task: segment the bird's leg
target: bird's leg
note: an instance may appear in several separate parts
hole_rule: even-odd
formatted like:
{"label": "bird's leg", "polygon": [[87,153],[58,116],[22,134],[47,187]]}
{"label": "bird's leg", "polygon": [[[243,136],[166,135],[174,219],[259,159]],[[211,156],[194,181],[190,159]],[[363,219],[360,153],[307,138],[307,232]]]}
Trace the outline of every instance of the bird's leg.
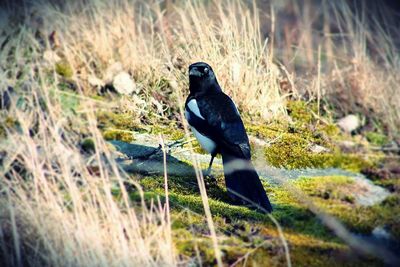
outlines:
{"label": "bird's leg", "polygon": [[215,179],[211,174],[211,170],[214,158],[215,158],[216,154],[212,154],[211,156],[211,160],[210,161],[209,166],[205,173],[205,176],[207,176],[215,180]]}
{"label": "bird's leg", "polygon": [[217,185],[217,181],[215,177],[212,175],[211,174],[211,170],[213,161],[216,155],[217,154],[212,154],[208,169],[204,172],[205,181],[206,185],[206,188],[213,187]]}
{"label": "bird's leg", "polygon": [[209,174],[210,176],[213,161],[215,157],[215,155],[211,155],[211,159],[209,165],[209,166],[206,172],[208,176]]}

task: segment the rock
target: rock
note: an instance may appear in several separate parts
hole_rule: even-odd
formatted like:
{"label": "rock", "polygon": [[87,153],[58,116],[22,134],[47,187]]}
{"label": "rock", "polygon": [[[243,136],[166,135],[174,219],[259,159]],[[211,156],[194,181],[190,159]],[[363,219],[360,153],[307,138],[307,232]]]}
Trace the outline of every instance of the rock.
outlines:
{"label": "rock", "polygon": [[250,142],[251,142],[260,147],[268,146],[272,145],[270,143],[266,141],[255,136],[249,135],[249,138]]}
{"label": "rock", "polygon": [[388,190],[382,187],[376,185],[371,181],[366,178],[362,175],[357,176],[353,177],[354,182],[354,186],[351,186],[351,193],[355,199],[355,203],[362,206],[372,206],[381,202],[387,198],[391,194]]}
{"label": "rock", "polygon": [[[122,158],[117,158],[117,161],[124,170],[129,173],[158,174],[163,174],[164,172],[163,154],[158,145],[154,146],[146,144],[130,143],[115,140],[109,142],[115,147],[117,151],[125,156]],[[173,175],[190,176],[194,177],[195,172],[192,166],[185,162],[169,154],[167,154],[168,173]],[[209,157],[207,157],[208,161]]]}
{"label": "rock", "polygon": [[[376,185],[363,175],[339,169],[332,168],[324,169],[293,169],[291,170],[266,166],[264,161],[254,161],[255,166],[261,178],[266,180],[270,183],[278,183],[283,180],[299,179],[300,177],[304,177],[321,179],[322,177],[341,176],[349,177],[352,181],[343,185],[340,190],[348,197],[344,200],[361,206],[371,206],[380,203],[390,195],[390,192],[386,189]],[[159,145],[159,137],[149,134],[141,134],[137,133],[132,143],[127,143],[119,141],[109,141],[120,154],[116,155],[117,161],[127,172],[138,172],[163,174],[163,155]],[[198,162],[204,165],[208,165],[210,159],[210,155],[197,153],[184,149],[171,149],[167,155],[168,173],[175,175],[194,175],[193,167],[186,162],[192,162],[193,155]],[[213,172],[222,172],[222,160],[219,158],[215,158]],[[328,199],[333,196],[327,190],[323,197]],[[165,140],[166,144],[171,143],[171,140]],[[217,168],[218,164],[220,168]]]}
{"label": "rock", "polygon": [[312,144],[311,146],[310,144],[309,150],[312,152],[317,154],[325,152],[329,152],[330,150],[327,148],[316,144]]}
{"label": "rock", "polygon": [[273,77],[277,79],[278,80],[282,80],[283,78],[283,76],[281,68],[276,64],[272,62],[269,65],[269,70],[272,76]]}
{"label": "rock", "polygon": [[338,119],[337,125],[345,132],[350,133],[359,128],[361,123],[360,122],[359,118],[355,115],[351,114],[344,117],[339,120]]}
{"label": "rock", "polygon": [[386,144],[381,147],[381,150],[385,152],[389,152],[400,153],[400,146],[396,143],[398,142],[392,141]]}
{"label": "rock", "polygon": [[133,93],[136,89],[136,86],[133,80],[130,75],[126,72],[122,71],[124,72],[121,72],[115,76],[113,82],[113,86],[118,93],[120,94],[129,95]]}

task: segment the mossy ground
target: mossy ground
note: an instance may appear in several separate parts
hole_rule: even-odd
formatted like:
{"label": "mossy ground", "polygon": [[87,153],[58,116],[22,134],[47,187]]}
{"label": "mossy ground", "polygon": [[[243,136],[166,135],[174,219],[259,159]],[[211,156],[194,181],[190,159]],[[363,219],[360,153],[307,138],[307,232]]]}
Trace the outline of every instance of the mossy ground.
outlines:
{"label": "mossy ground", "polygon": [[[263,153],[270,165],[291,169],[312,167],[317,168],[335,167],[358,172],[363,169],[376,167],[381,155],[366,156],[359,153],[346,153],[337,146],[337,140],[353,138],[342,134],[334,124],[319,121],[316,116],[315,105],[309,105],[297,100],[288,104],[291,120],[287,121],[282,120],[263,125],[245,122],[249,134],[267,142]],[[233,205],[226,191],[222,171],[218,170],[215,174],[216,181],[206,177],[205,180],[209,202],[215,225],[224,262],[228,264],[239,262],[248,266],[280,266],[285,265],[284,250],[275,226],[267,216],[245,207]],[[282,227],[289,245],[293,266],[377,266],[382,263],[378,260],[357,255],[320,222],[318,218],[282,186],[263,182],[274,207],[273,216],[278,220]],[[399,221],[396,216],[399,212],[399,195],[394,195],[382,203],[371,207],[363,207],[356,204],[353,197],[347,194],[346,190],[352,182],[350,178],[336,176],[328,177],[300,178],[289,183],[300,189],[322,210],[336,217],[352,232],[369,234],[375,226],[385,225],[394,236],[400,239]],[[168,179],[173,235],[177,251],[182,259],[191,259],[195,264],[212,265],[216,264],[215,258],[196,178],[169,175]],[[104,139],[130,142],[134,140],[136,132],[146,132],[152,134],[162,133],[168,140],[177,140],[184,137],[184,131],[175,125],[167,125],[145,128],[133,120],[130,115],[115,111],[99,111],[97,115],[99,129],[103,132]],[[138,180],[143,189],[147,200],[159,198],[164,202],[164,176],[139,176],[135,174],[132,178]],[[326,148],[323,152],[315,153],[311,148],[314,144]],[[140,194],[131,189],[131,200],[140,201]],[[203,153],[198,144],[194,141],[195,151]],[[375,184],[395,183],[376,179]],[[117,197],[120,191],[116,190],[113,194]],[[379,138],[375,143],[382,142]]]}
{"label": "mossy ground", "polygon": [[[317,116],[317,112],[315,104],[307,104],[302,101],[289,101],[288,106],[288,112],[290,116],[290,120],[282,120],[274,122],[268,125],[264,124],[248,124],[247,129],[249,133],[268,142],[264,150],[265,157],[268,163],[273,166],[291,169],[304,168],[324,168],[333,167],[358,172],[365,168],[372,166],[379,160],[379,155],[371,154],[344,153],[337,145],[337,141],[348,139],[355,140],[350,136],[341,133],[337,126],[325,119],[320,121]],[[313,151],[313,147],[318,147],[322,149],[320,152]]]}
{"label": "mossy ground", "polygon": [[[232,205],[225,189],[222,173],[216,176],[216,183],[206,178],[206,183],[210,206],[223,254],[224,262],[231,264],[242,257],[247,257],[247,262],[252,266],[266,265],[285,265],[285,260],[282,245],[275,226],[267,216],[244,207]],[[273,214],[282,226],[290,248],[293,264],[297,266],[319,266],[323,263],[333,266],[359,266],[364,263],[370,266],[379,265],[379,261],[374,259],[358,257],[320,222],[308,209],[289,193],[285,187],[264,183],[275,209]],[[375,227],[382,224],[390,225],[396,223],[396,218],[392,211],[399,199],[389,199],[382,204],[369,207],[362,207],[355,204],[353,199],[346,196],[346,188],[353,182],[347,177],[325,177],[303,178],[290,182],[295,186],[303,191],[318,207],[342,221],[349,230],[359,233],[368,233]],[[187,177],[169,176],[169,196],[171,208],[172,225],[176,247],[183,257],[195,257],[199,253],[202,263],[207,265],[216,263],[203,208],[202,202],[195,177]],[[158,176],[144,176],[138,179],[145,191],[146,199],[155,199],[158,195],[164,202],[164,177]],[[132,199],[139,201],[140,197],[137,192],[131,192]],[[391,228],[395,235],[399,235],[395,226]]]}
{"label": "mossy ground", "polygon": [[[344,134],[332,123],[319,121],[316,116],[315,105],[308,105],[300,101],[289,103],[291,121],[273,122],[267,125],[259,125],[252,123],[246,123],[248,133],[269,143],[264,149],[265,157],[271,165],[290,169],[311,167],[318,168],[334,167],[359,172],[364,169],[376,167],[382,158],[380,153],[349,153],[340,149],[336,142],[343,140],[358,140]],[[217,230],[224,261],[229,264],[239,261],[251,266],[270,265],[276,266],[285,265],[283,249],[276,228],[268,217],[248,208],[232,205],[226,191],[222,174],[219,170],[215,181],[205,178],[211,211]],[[379,260],[358,255],[339,239],[309,210],[284,187],[263,182],[275,209],[273,215],[281,224],[290,248],[293,266],[359,266],[364,265],[373,266],[382,264]],[[369,234],[375,227],[384,225],[396,239],[400,239],[398,212],[400,196],[396,194],[379,204],[368,207],[357,205],[354,198],[348,191],[353,182],[349,177],[334,176],[326,177],[300,178],[289,183],[302,190],[317,207],[341,221],[350,231],[362,234]],[[215,259],[203,210],[203,206],[195,177],[181,177],[169,176],[170,203],[172,208],[173,227],[176,246],[182,257],[195,258],[204,265],[215,264]],[[139,180],[147,193],[145,197],[164,196],[164,177],[143,177]],[[309,148],[314,145],[326,148],[323,152],[316,153]],[[382,180],[376,179],[375,183],[385,184]]]}

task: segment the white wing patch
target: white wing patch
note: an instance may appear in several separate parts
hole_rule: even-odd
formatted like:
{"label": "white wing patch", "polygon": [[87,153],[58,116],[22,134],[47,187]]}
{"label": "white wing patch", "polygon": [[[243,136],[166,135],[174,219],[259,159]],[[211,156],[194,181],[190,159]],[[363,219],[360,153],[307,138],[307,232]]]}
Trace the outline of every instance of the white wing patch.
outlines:
{"label": "white wing patch", "polygon": [[197,104],[197,101],[194,99],[190,100],[187,104],[187,106],[190,110],[192,112],[197,116],[202,119],[205,120],[205,119],[201,114]]}
{"label": "white wing patch", "polygon": [[199,132],[193,127],[191,127],[192,130],[196,138],[200,144],[202,148],[211,154],[213,154],[214,153],[216,148],[216,144],[214,141],[207,137],[203,135]]}
{"label": "white wing patch", "polygon": [[[205,136],[198,131],[193,127],[191,125],[191,129],[202,148],[211,154],[215,152],[216,147],[216,143],[211,139]],[[196,116],[204,120],[206,119],[202,116],[198,107],[197,101],[194,98],[187,103],[187,109],[185,109],[185,116],[189,121],[190,119],[190,113],[186,110],[188,109]]]}

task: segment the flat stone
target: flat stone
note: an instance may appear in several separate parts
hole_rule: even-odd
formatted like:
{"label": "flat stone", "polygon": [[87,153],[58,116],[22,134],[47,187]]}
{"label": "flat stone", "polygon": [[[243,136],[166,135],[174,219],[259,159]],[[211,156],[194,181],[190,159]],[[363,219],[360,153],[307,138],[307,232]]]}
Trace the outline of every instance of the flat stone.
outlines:
{"label": "flat stone", "polygon": [[345,132],[350,133],[360,127],[360,122],[359,118],[355,115],[351,114],[352,115],[348,115],[338,120],[337,125]]}
{"label": "flat stone", "polygon": [[[353,182],[346,186],[342,191],[354,198],[354,204],[362,206],[371,206],[380,203],[390,195],[390,192],[384,188],[374,184],[362,174],[352,172],[336,168],[316,169],[311,168],[307,169],[297,169],[289,170],[265,165],[265,161],[254,159],[253,162],[261,179],[265,179],[272,184],[278,184],[284,181],[296,179],[303,177],[321,179],[328,178],[332,176],[342,176],[349,177]],[[135,172],[155,174],[163,174],[164,170],[163,157],[162,151],[159,148],[159,137],[148,134],[135,134],[135,141],[131,144],[118,141],[111,141],[117,151],[129,157],[129,160],[121,158],[119,162],[127,172]],[[183,149],[171,149],[167,155],[167,167],[169,175],[194,175],[194,171],[193,167],[190,163],[195,159],[199,163],[206,166],[210,160],[210,155],[206,154],[201,154]],[[219,158],[215,158],[212,172],[222,172],[222,160]],[[166,145],[174,141],[165,140]],[[152,155],[147,158],[146,155]]]}
{"label": "flat stone", "polygon": [[115,76],[113,82],[113,86],[115,89],[119,94],[128,95],[132,94],[136,89],[136,86],[133,80],[130,75],[126,72],[122,71]]}
{"label": "flat stone", "polygon": [[312,153],[319,154],[324,152],[328,152],[331,151],[327,148],[316,144],[311,144],[313,145],[310,145],[309,149]]}

